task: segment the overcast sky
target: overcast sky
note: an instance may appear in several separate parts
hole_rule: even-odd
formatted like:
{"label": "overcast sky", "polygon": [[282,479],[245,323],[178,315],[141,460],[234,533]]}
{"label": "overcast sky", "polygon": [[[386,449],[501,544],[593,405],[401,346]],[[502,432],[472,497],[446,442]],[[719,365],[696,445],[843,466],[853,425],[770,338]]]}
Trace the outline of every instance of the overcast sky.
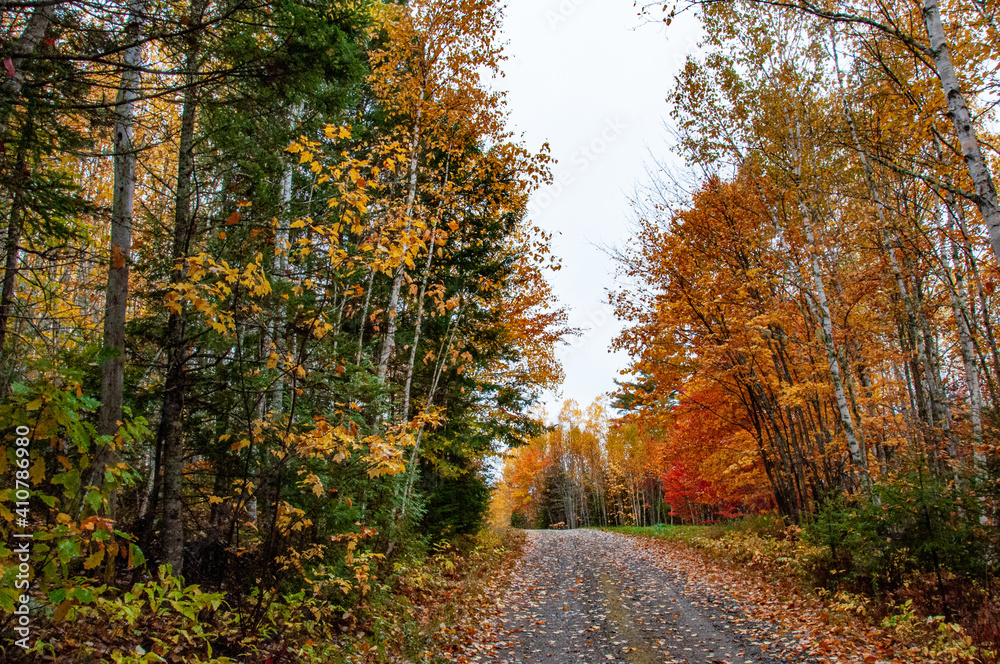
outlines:
{"label": "overcast sky", "polygon": [[668,28],[649,24],[640,18],[632,0],[508,0],[505,24],[507,47],[506,77],[498,85],[507,88],[511,127],[522,134],[529,150],[549,141],[555,160],[555,184],[535,194],[529,214],[535,223],[554,234],[554,252],[563,259],[563,269],[550,278],[557,296],[571,311],[571,325],[584,329],[584,335],[559,352],[567,373],[561,396],[551,395],[546,404],[550,416],[556,414],[563,399],[575,399],[584,406],[615,387],[613,381],[627,364],[627,357],[610,353],[610,344],[621,327],[607,303],[607,291],[614,287],[615,264],[601,247],[620,246],[628,239],[628,199],[636,184],[643,182],[650,151],[662,158],[668,155],[663,124],[669,115],[665,97],[680,66],[695,47],[699,33],[693,21],[678,21]]}

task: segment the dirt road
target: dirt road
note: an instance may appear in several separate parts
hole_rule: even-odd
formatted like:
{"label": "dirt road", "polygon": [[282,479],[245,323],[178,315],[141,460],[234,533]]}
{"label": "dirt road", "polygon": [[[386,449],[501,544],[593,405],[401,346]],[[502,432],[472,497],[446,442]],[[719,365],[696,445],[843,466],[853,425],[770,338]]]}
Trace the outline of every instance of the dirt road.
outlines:
{"label": "dirt road", "polygon": [[637,664],[689,662],[738,664],[815,661],[799,654],[794,638],[782,639],[770,624],[750,619],[726,592],[692,579],[683,569],[672,569],[670,561],[656,558],[633,539],[605,531],[529,531],[525,554],[514,571],[498,619],[498,640],[487,662],[559,664],[612,662]]}

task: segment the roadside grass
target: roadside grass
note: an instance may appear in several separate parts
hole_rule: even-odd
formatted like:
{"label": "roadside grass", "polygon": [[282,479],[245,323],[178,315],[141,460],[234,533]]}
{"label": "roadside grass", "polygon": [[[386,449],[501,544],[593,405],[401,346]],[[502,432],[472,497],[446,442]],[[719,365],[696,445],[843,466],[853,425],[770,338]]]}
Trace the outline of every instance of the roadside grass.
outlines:
{"label": "roadside grass", "polygon": [[596,528],[595,529],[627,535],[653,538],[658,539],[676,540],[691,544],[696,538],[712,538],[720,528],[719,526],[696,526],[661,524],[647,527],[629,526],[619,526]]}

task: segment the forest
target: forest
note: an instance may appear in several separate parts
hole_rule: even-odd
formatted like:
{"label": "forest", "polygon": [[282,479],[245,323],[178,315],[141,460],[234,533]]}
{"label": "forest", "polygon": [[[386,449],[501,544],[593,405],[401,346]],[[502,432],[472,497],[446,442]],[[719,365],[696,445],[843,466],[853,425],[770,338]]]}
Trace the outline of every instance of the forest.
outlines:
{"label": "forest", "polygon": [[660,24],[667,39],[677,18],[696,12],[704,37],[666,92],[670,143],[678,159],[655,165],[631,198],[630,241],[612,249],[619,271],[607,299],[624,326],[613,346],[629,358],[613,392],[585,406],[569,400],[551,419],[538,407],[564,380],[556,349],[577,334],[549,279],[562,265],[547,231],[528,215],[530,196],[553,180],[549,145],[528,145],[510,124],[503,90],[503,2],[492,0],[29,0],[0,3],[0,270],[0,660],[16,662],[437,662],[456,659],[447,645],[477,633],[464,602],[519,550],[513,529],[736,525],[761,532],[799,576],[824,592],[847,591],[962,623],[979,643],[1000,643],[1000,346],[1000,206],[997,195],[1000,14],[985,1],[707,0],[637,6],[637,21]]}
{"label": "forest", "polygon": [[[491,0],[388,2],[344,0],[229,0],[3,3],[3,73],[0,136],[4,261],[0,311],[0,480],[1,660],[35,656],[38,661],[163,661],[227,661],[243,655],[328,659],[327,631],[345,627],[400,563],[440,542],[477,533],[490,498],[487,459],[542,430],[525,410],[561,377],[552,349],[568,331],[543,274],[559,267],[545,234],[523,217],[529,194],[549,177],[546,148],[522,146],[506,127],[504,101],[490,83],[500,72],[499,5]],[[29,565],[17,538],[31,536]],[[80,645],[97,629],[103,645]],[[31,611],[31,635],[18,615]],[[124,619],[132,629],[102,628]]]}

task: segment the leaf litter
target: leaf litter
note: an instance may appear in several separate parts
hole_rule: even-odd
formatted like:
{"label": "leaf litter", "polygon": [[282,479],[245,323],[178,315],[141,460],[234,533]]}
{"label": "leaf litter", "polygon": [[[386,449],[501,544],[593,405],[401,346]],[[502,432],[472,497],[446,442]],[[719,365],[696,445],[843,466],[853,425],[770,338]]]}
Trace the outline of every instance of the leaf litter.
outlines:
{"label": "leaf litter", "polygon": [[842,615],[833,618],[818,598],[807,598],[744,567],[729,567],[681,543],[592,530],[527,532],[523,555],[513,567],[488,583],[474,643],[468,643],[458,661],[498,664],[531,663],[702,664],[773,664],[784,662],[827,664],[893,664],[926,660],[917,652],[894,643],[888,632],[856,622],[844,624]]}

